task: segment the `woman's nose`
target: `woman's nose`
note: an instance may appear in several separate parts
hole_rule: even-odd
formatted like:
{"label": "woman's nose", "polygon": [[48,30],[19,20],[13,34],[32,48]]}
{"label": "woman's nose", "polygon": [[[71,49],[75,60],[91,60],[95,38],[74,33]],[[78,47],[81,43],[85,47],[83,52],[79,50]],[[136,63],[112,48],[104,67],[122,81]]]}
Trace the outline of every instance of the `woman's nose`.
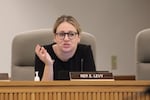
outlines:
{"label": "woman's nose", "polygon": [[69,38],[68,34],[65,34],[64,39],[65,40],[69,40]]}

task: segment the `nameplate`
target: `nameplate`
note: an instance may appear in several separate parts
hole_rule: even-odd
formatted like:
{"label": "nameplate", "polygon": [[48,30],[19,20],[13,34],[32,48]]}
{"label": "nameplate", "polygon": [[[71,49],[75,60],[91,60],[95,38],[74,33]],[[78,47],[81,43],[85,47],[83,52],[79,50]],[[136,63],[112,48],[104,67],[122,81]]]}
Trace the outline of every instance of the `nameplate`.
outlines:
{"label": "nameplate", "polygon": [[5,81],[9,80],[9,78],[8,73],[0,73],[0,81],[4,81],[5,79]]}
{"label": "nameplate", "polygon": [[99,71],[95,72],[72,72],[68,73],[70,74],[70,80],[75,80],[77,79],[80,80],[78,79],[82,80],[86,80],[91,79],[95,80],[99,79],[97,80],[108,79],[114,79],[113,76],[113,74],[107,71]]}

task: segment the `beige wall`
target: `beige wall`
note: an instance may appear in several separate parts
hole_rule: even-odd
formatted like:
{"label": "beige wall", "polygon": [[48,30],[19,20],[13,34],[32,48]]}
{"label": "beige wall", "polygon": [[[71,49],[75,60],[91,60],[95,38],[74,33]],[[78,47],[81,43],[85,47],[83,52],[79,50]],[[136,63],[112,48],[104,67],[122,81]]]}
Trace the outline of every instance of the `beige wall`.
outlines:
{"label": "beige wall", "polygon": [[[12,40],[15,35],[19,34],[18,32],[41,28],[45,28],[52,27],[55,20],[59,15],[63,14],[67,14],[72,15],[77,18],[81,25],[83,30],[91,33],[95,35],[97,39],[97,66],[97,70],[109,70],[116,74],[134,74],[136,73],[134,44],[134,40],[137,33],[142,29],[150,27],[150,15],[149,11],[150,7],[150,0],[1,0],[0,7],[0,43],[1,47],[0,54],[0,72],[6,72],[10,74],[11,66],[11,44]],[[111,70],[111,56],[113,55],[117,56],[118,60],[117,70]]]}

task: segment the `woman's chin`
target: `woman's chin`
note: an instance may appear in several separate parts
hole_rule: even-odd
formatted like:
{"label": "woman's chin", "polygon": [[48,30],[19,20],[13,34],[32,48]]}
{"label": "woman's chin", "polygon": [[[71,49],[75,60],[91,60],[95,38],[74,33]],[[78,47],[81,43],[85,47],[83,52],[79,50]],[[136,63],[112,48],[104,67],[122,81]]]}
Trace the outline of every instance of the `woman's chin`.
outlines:
{"label": "woman's chin", "polygon": [[63,52],[70,52],[71,50],[71,48],[63,48]]}

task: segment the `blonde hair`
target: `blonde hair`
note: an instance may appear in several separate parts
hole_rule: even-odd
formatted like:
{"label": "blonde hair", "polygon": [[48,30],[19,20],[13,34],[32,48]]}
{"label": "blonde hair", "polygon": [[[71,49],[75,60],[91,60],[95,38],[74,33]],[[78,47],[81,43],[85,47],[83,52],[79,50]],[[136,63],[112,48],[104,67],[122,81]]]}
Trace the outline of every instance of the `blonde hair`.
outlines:
{"label": "blonde hair", "polygon": [[79,24],[75,18],[71,16],[63,15],[59,17],[58,18],[55,23],[54,25],[53,32],[56,33],[57,27],[63,22],[67,22],[74,26],[76,29],[79,35],[81,33],[81,29]]}

